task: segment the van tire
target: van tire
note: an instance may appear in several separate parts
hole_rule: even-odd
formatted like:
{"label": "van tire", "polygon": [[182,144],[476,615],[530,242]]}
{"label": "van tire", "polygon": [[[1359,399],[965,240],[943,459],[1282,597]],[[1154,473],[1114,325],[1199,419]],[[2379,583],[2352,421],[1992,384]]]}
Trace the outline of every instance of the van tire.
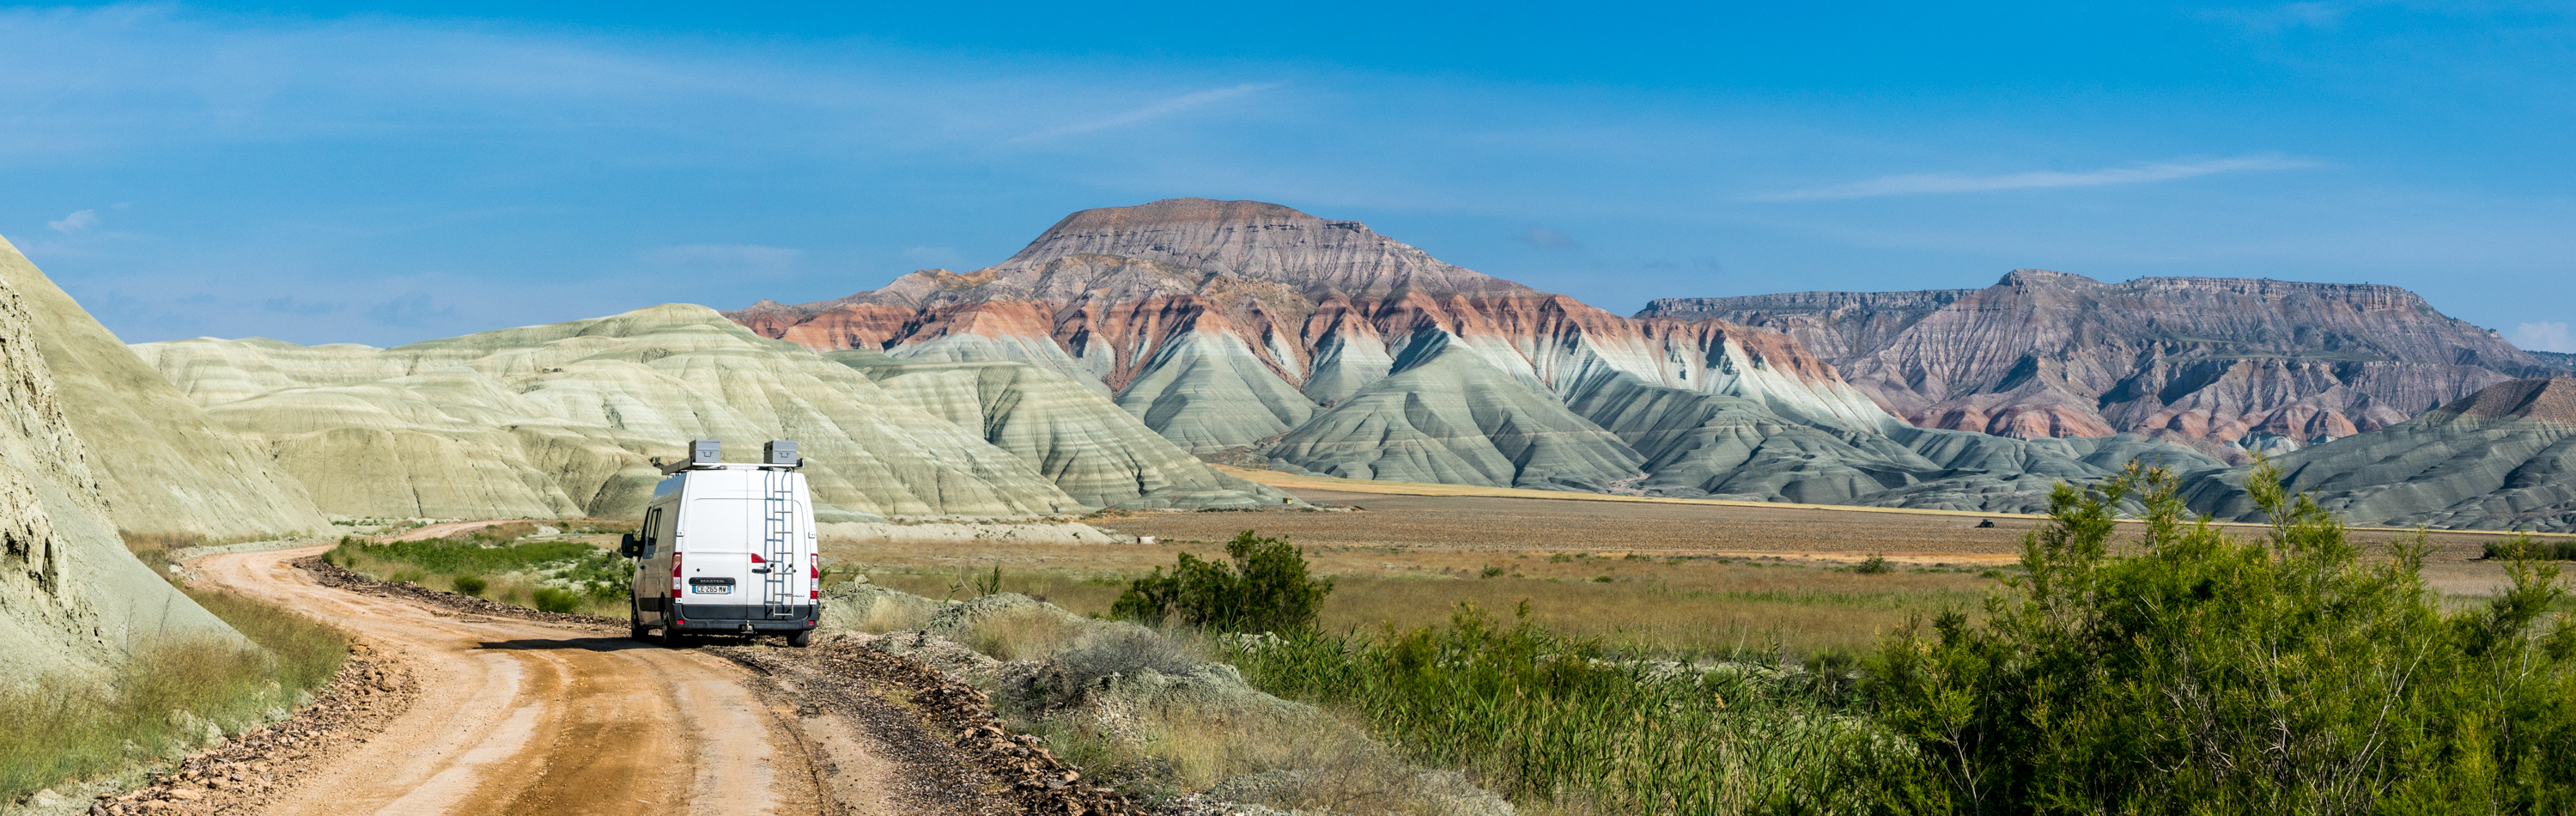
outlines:
{"label": "van tire", "polygon": [[813,632],[808,629],[795,632],[786,639],[790,647],[803,648],[810,644]]}
{"label": "van tire", "polygon": [[649,628],[642,624],[640,615],[631,602],[630,607],[630,639],[640,641],[647,640]]}
{"label": "van tire", "polygon": [[674,649],[686,647],[686,636],[674,625],[665,624],[662,628],[658,641],[661,646]]}

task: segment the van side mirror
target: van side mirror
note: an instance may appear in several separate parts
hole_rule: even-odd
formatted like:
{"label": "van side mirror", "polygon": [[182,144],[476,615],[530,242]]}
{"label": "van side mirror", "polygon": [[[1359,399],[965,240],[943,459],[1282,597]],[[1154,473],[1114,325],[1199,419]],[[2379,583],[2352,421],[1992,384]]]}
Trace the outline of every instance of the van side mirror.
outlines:
{"label": "van side mirror", "polygon": [[638,557],[642,550],[641,544],[634,533],[622,534],[618,552],[622,557],[633,558]]}

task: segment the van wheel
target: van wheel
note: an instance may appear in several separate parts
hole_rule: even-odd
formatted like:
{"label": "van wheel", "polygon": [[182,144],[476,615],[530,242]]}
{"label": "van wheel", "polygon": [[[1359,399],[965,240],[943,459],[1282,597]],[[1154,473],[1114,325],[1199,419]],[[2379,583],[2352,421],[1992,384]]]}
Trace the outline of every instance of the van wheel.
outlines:
{"label": "van wheel", "polygon": [[639,612],[630,605],[630,639],[640,641],[647,640],[649,629],[641,623]]}
{"label": "van wheel", "polygon": [[686,636],[674,625],[666,624],[661,630],[659,638],[659,644],[667,648],[683,648],[686,644]]}
{"label": "van wheel", "polygon": [[801,648],[808,647],[812,638],[812,630],[808,629],[795,632],[786,639],[790,647]]}

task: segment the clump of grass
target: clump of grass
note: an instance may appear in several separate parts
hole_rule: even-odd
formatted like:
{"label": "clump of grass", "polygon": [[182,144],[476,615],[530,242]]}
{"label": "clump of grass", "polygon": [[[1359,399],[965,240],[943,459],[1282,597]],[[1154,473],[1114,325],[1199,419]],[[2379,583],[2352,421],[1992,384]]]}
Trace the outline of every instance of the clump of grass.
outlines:
{"label": "clump of grass", "polygon": [[1871,553],[1862,562],[1852,568],[1852,572],[1859,574],[1887,574],[1897,571],[1883,554]]}
{"label": "clump of grass", "polygon": [[488,586],[488,582],[482,577],[468,574],[453,577],[452,582],[456,592],[473,597],[480,597]]}
{"label": "clump of grass", "polygon": [[540,611],[555,613],[571,613],[580,609],[582,596],[569,590],[549,587],[534,589],[532,596],[533,606]]}
{"label": "clump of grass", "polygon": [[1005,661],[1041,658],[1057,653],[1067,647],[1081,632],[1060,613],[1040,607],[1030,607],[985,616],[975,621],[963,640],[964,644],[988,656]]}
{"label": "clump of grass", "polygon": [[233,734],[260,723],[272,709],[291,707],[296,695],[325,684],[345,659],[349,641],[341,631],[284,608],[229,592],[190,592],[192,597],[255,644],[247,647],[227,639],[204,637],[142,643],[109,677],[57,676],[16,688],[0,689],[0,738],[0,802],[8,802],[61,781],[107,773],[131,762],[169,755],[205,741],[208,724]]}

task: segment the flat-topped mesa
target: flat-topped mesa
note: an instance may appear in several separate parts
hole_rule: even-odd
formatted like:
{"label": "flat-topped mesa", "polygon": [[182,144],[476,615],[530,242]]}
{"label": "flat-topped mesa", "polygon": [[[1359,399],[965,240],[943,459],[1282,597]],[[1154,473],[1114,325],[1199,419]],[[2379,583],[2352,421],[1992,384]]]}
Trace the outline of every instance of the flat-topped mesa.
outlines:
{"label": "flat-topped mesa", "polygon": [[1380,297],[1407,290],[1435,293],[1536,294],[1527,287],[1438,261],[1422,250],[1380,235],[1360,222],[1322,219],[1285,206],[1261,202],[1179,198],[1133,206],[1090,209],[1070,214],[995,269],[1034,270],[1061,259],[1090,254],[1133,258],[1216,274],[1234,275],[1289,284],[1315,300],[1330,293]]}
{"label": "flat-topped mesa", "polygon": [[2395,286],[2225,278],[2141,278],[2115,284],[2050,270],[2015,269],[1987,289],[1873,293],[1819,293],[1657,300],[1638,316],[1730,321],[1789,333],[1889,410],[1917,425],[2021,436],[2131,432],[2181,436],[2218,453],[2232,445],[2308,444],[2386,426],[2508,379],[2566,373],[2567,367],[2516,349],[2492,332],[2442,315],[2416,294]]}

